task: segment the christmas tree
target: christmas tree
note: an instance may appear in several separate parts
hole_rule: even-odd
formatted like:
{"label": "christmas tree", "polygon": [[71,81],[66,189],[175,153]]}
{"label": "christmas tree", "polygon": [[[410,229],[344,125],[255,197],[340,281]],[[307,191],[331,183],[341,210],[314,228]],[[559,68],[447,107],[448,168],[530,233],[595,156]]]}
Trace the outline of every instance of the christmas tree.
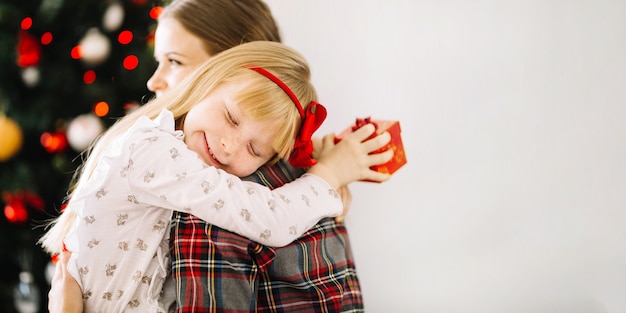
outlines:
{"label": "christmas tree", "polygon": [[116,120],[151,95],[146,88],[146,82],[155,67],[151,43],[155,22],[159,9],[156,2],[145,0],[103,0],[97,1],[69,0],[0,0],[0,122],[0,191],[2,195],[3,213],[0,219],[0,248],[2,252],[0,284],[0,312],[46,312],[51,265],[50,256],[43,252],[37,241],[45,231],[45,224],[61,212],[73,173],[81,163],[81,154],[96,137]]}

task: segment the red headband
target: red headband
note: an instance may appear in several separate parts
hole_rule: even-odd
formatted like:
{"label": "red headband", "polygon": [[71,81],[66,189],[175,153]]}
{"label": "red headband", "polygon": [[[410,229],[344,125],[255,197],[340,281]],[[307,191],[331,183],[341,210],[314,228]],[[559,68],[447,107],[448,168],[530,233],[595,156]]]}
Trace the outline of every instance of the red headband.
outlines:
{"label": "red headband", "polygon": [[287,94],[295,105],[299,112],[302,120],[302,125],[296,137],[293,151],[289,159],[292,166],[299,167],[309,167],[315,165],[316,161],[311,157],[313,152],[313,144],[311,139],[313,134],[321,125],[327,116],[327,112],[324,106],[317,102],[312,101],[305,112],[297,97],[287,85],[277,77],[263,68],[250,66],[248,68],[261,74],[273,81],[277,85]]}

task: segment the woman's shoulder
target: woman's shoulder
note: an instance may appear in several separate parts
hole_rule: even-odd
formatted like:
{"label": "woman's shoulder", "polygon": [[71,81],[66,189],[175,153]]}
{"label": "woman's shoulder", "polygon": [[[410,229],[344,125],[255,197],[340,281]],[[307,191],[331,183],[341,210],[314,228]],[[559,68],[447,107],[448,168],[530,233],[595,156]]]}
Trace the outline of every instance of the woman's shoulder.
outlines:
{"label": "woman's shoulder", "polygon": [[137,141],[149,138],[166,137],[166,138],[170,137],[174,139],[181,140],[183,139],[183,132],[175,129],[175,121],[172,113],[168,110],[164,109],[156,118],[152,119],[146,116],[139,117],[126,133],[126,141],[136,142]]}
{"label": "woman's shoulder", "polygon": [[144,115],[139,117],[135,123],[130,127],[129,132],[136,131],[150,130],[154,129],[170,133],[174,135],[182,135],[182,132],[175,129],[175,122],[174,117],[172,112],[164,108],[159,115],[153,119],[151,119]]}

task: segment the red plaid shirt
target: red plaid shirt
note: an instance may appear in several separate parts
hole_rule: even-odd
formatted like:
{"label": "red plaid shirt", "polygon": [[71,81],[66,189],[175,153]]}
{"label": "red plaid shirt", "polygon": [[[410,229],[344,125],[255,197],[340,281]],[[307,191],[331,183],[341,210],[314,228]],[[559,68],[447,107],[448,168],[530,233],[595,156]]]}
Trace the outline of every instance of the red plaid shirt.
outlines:
{"label": "red plaid shirt", "polygon": [[[276,249],[264,246],[228,231],[216,227],[188,214],[175,212],[171,229],[172,273],[176,287],[176,312],[356,312],[363,312],[363,302],[347,232],[344,226],[330,218],[324,219],[290,245]],[[262,168],[249,178],[274,189],[304,173],[281,162],[275,166]]]}

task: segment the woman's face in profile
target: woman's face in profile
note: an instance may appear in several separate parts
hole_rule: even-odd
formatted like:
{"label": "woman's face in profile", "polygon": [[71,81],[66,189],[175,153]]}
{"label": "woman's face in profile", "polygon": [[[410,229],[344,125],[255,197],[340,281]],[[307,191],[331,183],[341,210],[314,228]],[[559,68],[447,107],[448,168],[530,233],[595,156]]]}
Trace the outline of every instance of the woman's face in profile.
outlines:
{"label": "woman's face in profile", "polygon": [[154,56],[158,66],[151,78],[147,81],[147,86],[149,90],[155,93],[157,97],[177,85],[201,64],[211,57],[203,48],[205,46],[202,40],[189,32],[174,18],[164,18],[159,20],[154,39]]}

